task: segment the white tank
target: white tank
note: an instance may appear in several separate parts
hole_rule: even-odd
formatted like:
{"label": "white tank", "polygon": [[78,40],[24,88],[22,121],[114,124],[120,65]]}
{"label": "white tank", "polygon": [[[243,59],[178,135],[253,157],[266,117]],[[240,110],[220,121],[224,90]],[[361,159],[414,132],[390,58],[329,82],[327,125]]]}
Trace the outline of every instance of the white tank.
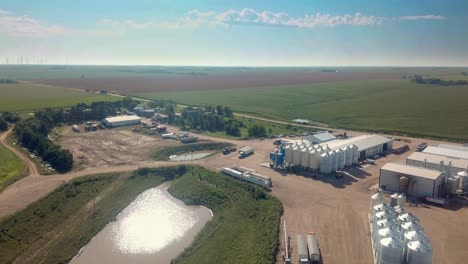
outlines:
{"label": "white tank", "polygon": [[397,206],[401,207],[399,208],[404,208],[405,206],[406,200],[406,196],[403,194],[399,194],[397,200],[398,198],[397,202]]}
{"label": "white tank", "polygon": [[332,169],[331,165],[331,160],[330,156],[326,153],[322,153],[320,157],[320,172],[323,173],[327,174],[331,173]]}
{"label": "white tank", "polygon": [[380,248],[379,250],[380,254],[378,258],[378,263],[381,264],[389,264],[402,263],[403,261],[404,246],[399,240],[392,237],[387,237],[381,239],[379,244]]}
{"label": "white tank", "polygon": [[311,151],[310,152],[310,161],[309,159],[310,168],[316,170],[320,168],[320,155],[315,149]]}
{"label": "white tank", "polygon": [[388,237],[391,235],[391,231],[390,228],[386,227],[383,228],[374,230],[374,234],[375,234],[373,238],[374,239],[373,242],[374,250],[375,248],[377,259],[380,254],[380,248],[379,241],[383,238]]}
{"label": "white tank", "polygon": [[342,150],[341,149],[337,149],[333,152],[335,152],[337,160],[337,170],[344,168],[342,166],[341,168],[341,163],[343,158],[342,154]]}
{"label": "white tank", "polygon": [[357,146],[353,144],[354,145],[351,145],[352,150],[353,154],[353,164],[357,164],[359,159],[359,151]]}
{"label": "white tank", "polygon": [[346,154],[347,150],[344,148],[342,149],[341,150],[341,155],[340,164],[341,168],[344,168],[346,165]]}
{"label": "white tank", "polygon": [[301,151],[301,166],[305,168],[309,168],[310,160],[310,153],[308,149],[309,148],[303,148]]}
{"label": "white tank", "polygon": [[466,187],[468,183],[468,172],[466,171],[461,171],[457,173],[457,175],[459,178],[459,189],[461,189],[466,190],[467,188]]}
{"label": "white tank", "polygon": [[412,241],[407,244],[406,249],[406,263],[409,264],[432,264],[432,250],[431,246],[421,241]]}
{"label": "white tank", "polygon": [[405,222],[400,225],[401,227],[401,232],[404,233],[408,231],[415,231],[422,232],[423,230],[423,229],[417,222],[409,221],[410,222]]}
{"label": "white tank", "polygon": [[419,222],[419,219],[414,215],[410,213],[402,213],[404,214],[400,214],[397,218],[398,222],[402,223],[409,222]]}
{"label": "white tank", "polygon": [[421,241],[427,243],[429,243],[429,240],[424,233],[419,231],[411,230],[412,231],[408,231],[404,232],[404,240],[403,240],[405,243],[406,244],[411,241],[417,241],[415,240]]}
{"label": "white tank", "polygon": [[372,210],[374,206],[385,203],[385,199],[384,198],[381,194],[380,192],[377,192],[371,196],[371,210]]}
{"label": "white tank", "polygon": [[379,241],[375,239],[377,238],[378,229],[379,230],[385,228],[389,228],[393,233],[397,232],[397,227],[396,223],[391,220],[387,219],[381,219],[377,221],[376,221],[374,226],[373,227],[373,237],[374,241]]}
{"label": "white tank", "polygon": [[390,202],[390,206],[392,207],[397,206],[398,202],[397,204],[398,197],[398,193],[395,193],[391,195],[390,198],[391,199]]}
{"label": "white tank", "polygon": [[301,163],[301,151],[299,147],[295,147],[294,149],[293,147],[293,164],[296,165],[300,165]]}
{"label": "white tank", "polygon": [[347,166],[351,166],[353,163],[353,151],[351,147],[352,146],[348,146],[346,147],[345,148],[345,165]]}
{"label": "white tank", "polygon": [[291,164],[293,161],[293,149],[292,145],[289,145],[285,146],[285,159],[287,163]]}
{"label": "white tank", "polygon": [[406,213],[405,209],[398,205],[394,207],[394,210],[396,214],[396,216],[398,216]]}
{"label": "white tank", "polygon": [[387,204],[383,203],[382,204],[378,204],[373,207],[372,210],[372,216],[376,216],[374,215],[379,212],[388,211],[390,208]]}
{"label": "white tank", "polygon": [[334,171],[338,170],[338,156],[336,152],[332,151],[330,153],[329,151],[330,158],[331,156],[332,164],[332,171]]}

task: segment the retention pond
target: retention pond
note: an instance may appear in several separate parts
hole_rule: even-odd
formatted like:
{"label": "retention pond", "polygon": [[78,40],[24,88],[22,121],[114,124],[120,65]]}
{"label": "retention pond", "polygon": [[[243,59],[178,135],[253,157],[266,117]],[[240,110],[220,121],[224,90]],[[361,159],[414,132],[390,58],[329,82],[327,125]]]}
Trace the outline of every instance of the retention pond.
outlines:
{"label": "retention pond", "polygon": [[167,192],[168,184],[165,185],[150,189],[141,194],[126,208],[120,213],[115,221],[110,223],[90,241],[70,263],[76,264],[103,263],[119,264],[134,263],[168,263],[190,245],[196,235],[213,215],[208,208],[200,206],[187,206],[181,201],[173,197]]}

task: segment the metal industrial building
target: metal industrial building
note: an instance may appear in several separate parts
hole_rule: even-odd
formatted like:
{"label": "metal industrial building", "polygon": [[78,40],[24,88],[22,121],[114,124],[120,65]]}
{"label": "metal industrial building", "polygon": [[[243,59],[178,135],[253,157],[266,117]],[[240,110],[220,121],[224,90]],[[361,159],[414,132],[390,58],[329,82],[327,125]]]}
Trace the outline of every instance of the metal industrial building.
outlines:
{"label": "metal industrial building", "polygon": [[364,159],[379,154],[386,152],[392,149],[393,141],[392,139],[378,135],[363,135],[354,137],[344,140],[335,140],[319,144],[324,147],[328,147],[333,150],[353,145],[357,146],[359,153],[359,158]]}
{"label": "metal industrial building", "polygon": [[422,151],[426,153],[444,156],[454,158],[463,159],[467,159],[468,161],[468,151],[465,151],[457,149],[441,147],[439,147],[429,146]]}
{"label": "metal industrial building", "polygon": [[457,145],[441,143],[437,146],[441,148],[442,148],[458,150],[468,152],[468,146],[466,145]]}
{"label": "metal industrial building", "polygon": [[140,117],[133,115],[131,116],[119,116],[107,118],[105,118],[102,122],[106,127],[111,128],[115,127],[128,126],[137,125],[141,123],[141,121]]}
{"label": "metal industrial building", "polygon": [[319,133],[304,137],[303,139],[311,144],[318,144],[326,142],[333,140],[337,139],[336,138],[334,135],[326,131],[324,132]]}
{"label": "metal industrial building", "polygon": [[444,156],[426,153],[424,152],[416,152],[407,157],[406,162],[407,165],[422,167],[430,169],[439,171],[448,172],[449,176],[455,176],[458,172],[467,170],[468,166],[468,160],[462,159],[452,158]]}
{"label": "metal industrial building", "polygon": [[443,193],[444,189],[445,173],[437,170],[433,170],[425,168],[417,167],[404,164],[388,163],[380,169],[379,186],[382,190],[393,192],[401,192],[411,197],[418,198],[429,196],[430,197],[437,197]]}

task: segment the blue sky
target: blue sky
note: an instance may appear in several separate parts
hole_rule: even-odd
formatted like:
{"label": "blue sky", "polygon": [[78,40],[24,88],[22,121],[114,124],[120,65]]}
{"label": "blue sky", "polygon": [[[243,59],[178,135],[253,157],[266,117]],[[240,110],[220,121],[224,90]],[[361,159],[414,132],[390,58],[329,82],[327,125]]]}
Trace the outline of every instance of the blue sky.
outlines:
{"label": "blue sky", "polygon": [[102,0],[22,1],[0,0],[0,62],[17,62],[20,56],[25,61],[37,63],[41,58],[44,63],[53,64],[181,65],[275,66],[468,66],[468,1],[456,0],[416,0],[388,1],[366,0],[327,1],[311,0],[280,1],[276,0],[262,1],[226,1],[220,0],[200,1],[137,0],[129,1],[120,0],[106,1]]}

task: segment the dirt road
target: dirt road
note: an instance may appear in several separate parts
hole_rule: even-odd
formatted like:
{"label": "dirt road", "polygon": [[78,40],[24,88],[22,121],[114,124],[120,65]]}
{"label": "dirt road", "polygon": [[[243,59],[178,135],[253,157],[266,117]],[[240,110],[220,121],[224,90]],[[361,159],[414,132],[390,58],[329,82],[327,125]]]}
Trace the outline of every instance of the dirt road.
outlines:
{"label": "dirt road", "polygon": [[28,170],[28,175],[39,175],[38,169],[37,168],[34,162],[32,161],[21,152],[14,147],[10,145],[7,139],[12,132],[14,128],[10,128],[9,130],[2,134],[1,133],[0,139],[0,143],[10,150],[22,160],[26,163]]}

